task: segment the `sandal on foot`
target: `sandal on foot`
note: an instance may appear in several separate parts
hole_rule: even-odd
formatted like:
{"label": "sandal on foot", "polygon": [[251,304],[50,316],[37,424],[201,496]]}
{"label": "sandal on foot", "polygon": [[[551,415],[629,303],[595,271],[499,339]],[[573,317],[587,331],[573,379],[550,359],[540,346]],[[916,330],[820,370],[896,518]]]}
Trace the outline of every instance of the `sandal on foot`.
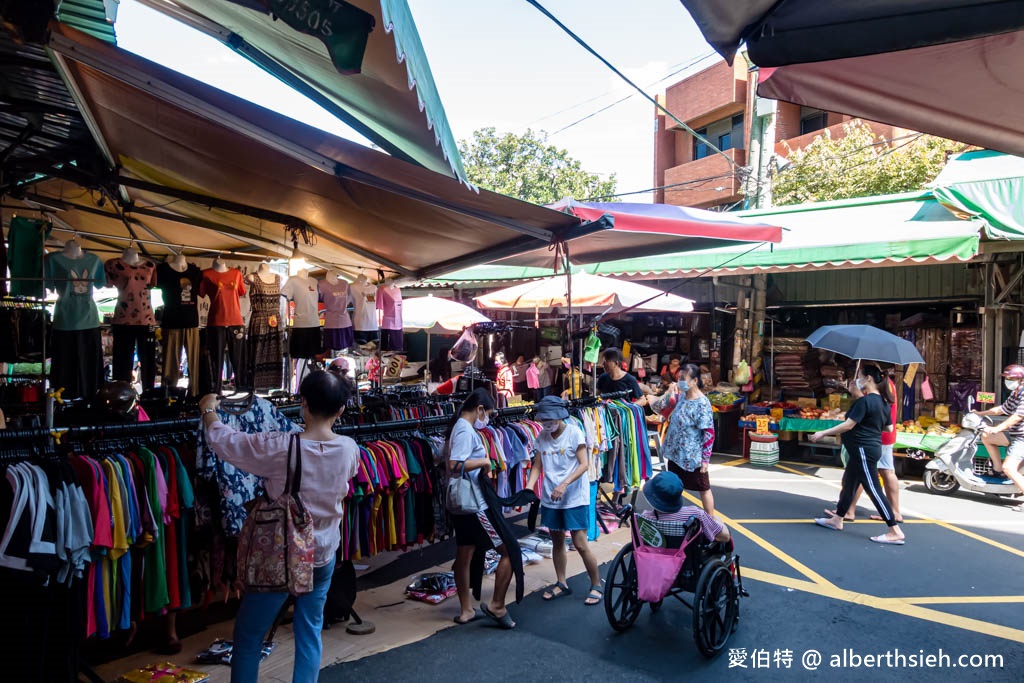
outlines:
{"label": "sandal on foot", "polygon": [[[884,521],[884,520],[881,516],[877,515],[871,515],[869,520],[876,521]],[[902,524],[905,522],[904,521],[901,517],[900,519],[896,519],[897,524]]]}
{"label": "sandal on foot", "polygon": [[[825,509],[824,512],[832,517],[838,517],[837,511],[834,509]],[[855,517],[843,517],[843,522],[855,522]]]}
{"label": "sandal on foot", "polygon": [[905,539],[901,538],[897,539],[891,539],[884,535],[877,536],[871,537],[870,536],[870,540],[877,543],[891,545],[905,545]]}
{"label": "sandal on foot", "polygon": [[549,601],[554,600],[567,595],[570,595],[574,592],[564,583],[556,582],[546,587],[542,596],[542,600]]}
{"label": "sandal on foot", "polygon": [[1024,504],[1019,505],[1015,506],[1009,508],[1010,511],[1019,512],[1024,512]]}
{"label": "sandal on foot", "polygon": [[467,620],[461,620],[460,615],[453,618],[454,623],[460,625],[464,625],[477,620],[484,618],[484,613],[479,609],[475,609],[473,617]]}
{"label": "sandal on foot", "polygon": [[[603,600],[603,590],[601,586],[593,585],[590,589],[588,596],[585,598],[584,603],[587,606],[592,606],[600,604]],[[595,598],[595,593],[597,594]]]}
{"label": "sandal on foot", "polygon": [[813,522],[817,525],[833,531],[841,531],[841,529],[829,523],[829,521],[824,518],[815,518]]}
{"label": "sandal on foot", "polygon": [[496,622],[499,627],[506,630],[514,629],[516,625],[507,611],[505,614],[499,617],[484,603],[482,603],[480,608],[484,614],[486,616]]}

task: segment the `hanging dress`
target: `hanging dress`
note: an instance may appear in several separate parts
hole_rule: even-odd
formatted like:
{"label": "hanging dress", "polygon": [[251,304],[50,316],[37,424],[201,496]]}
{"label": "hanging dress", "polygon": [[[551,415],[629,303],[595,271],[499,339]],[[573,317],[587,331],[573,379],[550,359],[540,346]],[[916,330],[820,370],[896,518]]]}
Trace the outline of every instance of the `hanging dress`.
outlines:
{"label": "hanging dress", "polygon": [[249,294],[251,309],[251,314],[248,333],[248,351],[254,370],[253,389],[277,389],[283,386],[283,358],[282,327],[280,299],[281,277],[275,274],[273,283],[264,282],[257,274],[251,278]]}

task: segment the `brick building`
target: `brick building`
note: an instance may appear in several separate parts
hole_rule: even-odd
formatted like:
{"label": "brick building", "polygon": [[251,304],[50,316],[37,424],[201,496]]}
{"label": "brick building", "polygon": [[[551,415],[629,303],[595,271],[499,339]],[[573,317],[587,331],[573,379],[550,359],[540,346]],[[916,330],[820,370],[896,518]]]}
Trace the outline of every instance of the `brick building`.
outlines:
{"label": "brick building", "polygon": [[[723,60],[671,86],[660,97],[661,103],[677,117],[720,149],[740,167],[747,166],[751,124],[755,100],[749,64],[738,54],[732,67]],[[654,149],[654,187],[665,188],[655,191],[654,202],[705,208],[730,207],[743,199],[741,178],[734,171],[735,167],[661,112],[657,110]],[[843,137],[842,125],[853,117],[779,101],[775,110],[775,153],[785,156],[788,150],[803,148],[827,128],[833,137]],[[890,140],[907,132],[885,124],[868,123],[875,134]]]}

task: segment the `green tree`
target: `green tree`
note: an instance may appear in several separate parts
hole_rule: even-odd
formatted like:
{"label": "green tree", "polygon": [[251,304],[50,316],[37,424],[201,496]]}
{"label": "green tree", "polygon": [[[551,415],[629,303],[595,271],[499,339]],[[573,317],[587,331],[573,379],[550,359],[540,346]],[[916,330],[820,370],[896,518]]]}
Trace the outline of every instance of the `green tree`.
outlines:
{"label": "green tree", "polygon": [[460,151],[469,180],[480,187],[537,204],[549,204],[566,197],[577,199],[603,198],[616,193],[616,179],[614,173],[606,180],[596,174],[585,171],[579,161],[572,158],[566,150],[545,143],[542,131],[539,135],[528,129],[523,135],[507,133],[499,137],[493,126],[475,131],[471,141],[460,141]]}
{"label": "green tree", "polygon": [[889,194],[919,190],[936,177],[946,163],[949,154],[964,150],[966,146],[962,143],[923,134],[913,134],[909,137],[890,141],[875,135],[867,125],[858,119],[843,125],[845,136],[833,139],[827,129],[802,150],[793,150],[788,157],[789,164],[773,178],[773,200],[776,205],[785,205]]}

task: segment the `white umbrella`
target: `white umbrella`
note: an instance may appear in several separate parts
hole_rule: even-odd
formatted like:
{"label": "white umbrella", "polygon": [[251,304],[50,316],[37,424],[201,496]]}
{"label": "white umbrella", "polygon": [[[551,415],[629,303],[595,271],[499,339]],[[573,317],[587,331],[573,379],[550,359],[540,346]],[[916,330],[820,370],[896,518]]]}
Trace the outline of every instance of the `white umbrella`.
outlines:
{"label": "white umbrella", "polygon": [[[615,312],[636,306],[635,310],[685,313],[693,311],[694,301],[634,282],[607,277],[579,273],[572,275],[572,308],[574,312],[591,313]],[[545,310],[568,307],[567,283],[565,275],[526,283],[474,298],[482,308],[505,310]]]}
{"label": "white umbrella", "polygon": [[449,300],[429,295],[425,297],[410,298],[403,301],[403,326],[406,331],[423,330],[427,332],[427,362],[428,366],[426,374],[429,380],[431,334],[448,334],[460,332],[465,328],[477,323],[490,322],[490,319],[468,306]]}

